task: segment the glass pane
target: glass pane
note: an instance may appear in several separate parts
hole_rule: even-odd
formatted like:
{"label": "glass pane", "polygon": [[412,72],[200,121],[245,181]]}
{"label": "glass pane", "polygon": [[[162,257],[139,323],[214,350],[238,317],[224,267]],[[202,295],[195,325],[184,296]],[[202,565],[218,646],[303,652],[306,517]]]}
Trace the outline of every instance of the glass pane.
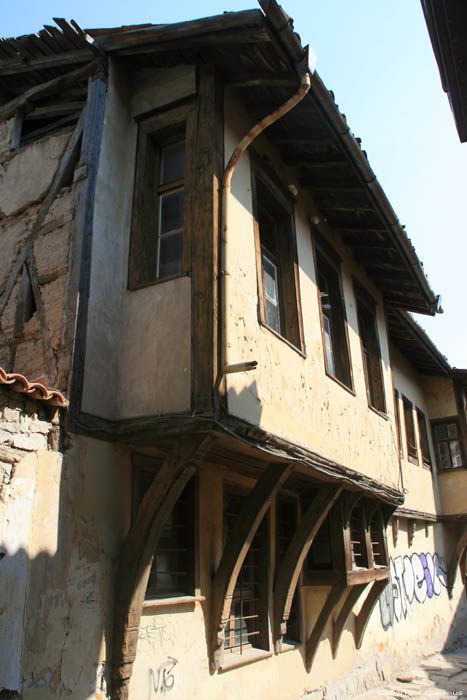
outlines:
{"label": "glass pane", "polygon": [[325,348],[327,364],[327,369],[329,373],[335,376],[335,368],[333,355],[330,320],[327,315],[323,315],[323,322],[325,341]]}
{"label": "glass pane", "polygon": [[452,464],[453,467],[458,467],[462,466],[462,462],[459,442],[456,440],[454,440],[449,443],[451,452]]}
{"label": "glass pane", "polygon": [[457,438],[457,427],[455,423],[451,423],[447,425],[447,429],[448,437],[451,438]]}
{"label": "glass pane", "polygon": [[265,290],[265,294],[269,299],[277,304],[278,302],[277,275],[277,269],[275,265],[263,254],[263,269]]}
{"label": "glass pane", "polygon": [[280,321],[279,306],[270,300],[266,296],[266,322],[268,326],[279,333],[280,333]]}
{"label": "glass pane", "polygon": [[435,432],[435,436],[437,440],[440,440],[445,439],[448,437],[447,430],[447,425],[445,424],[436,424],[434,428]]}
{"label": "glass pane", "polygon": [[160,217],[159,232],[162,234],[172,231],[176,231],[183,228],[184,200],[184,190],[180,189],[170,193],[162,195],[160,198]]}
{"label": "glass pane", "polygon": [[182,232],[160,238],[159,247],[159,263],[158,278],[162,278],[174,275],[180,273],[182,268]]}
{"label": "glass pane", "polygon": [[449,469],[451,466],[449,443],[445,442],[440,442],[438,446],[440,461],[440,465],[439,465],[441,469]]}
{"label": "glass pane", "polygon": [[162,149],[161,158],[161,184],[166,184],[183,177],[185,170],[185,141],[166,146]]}

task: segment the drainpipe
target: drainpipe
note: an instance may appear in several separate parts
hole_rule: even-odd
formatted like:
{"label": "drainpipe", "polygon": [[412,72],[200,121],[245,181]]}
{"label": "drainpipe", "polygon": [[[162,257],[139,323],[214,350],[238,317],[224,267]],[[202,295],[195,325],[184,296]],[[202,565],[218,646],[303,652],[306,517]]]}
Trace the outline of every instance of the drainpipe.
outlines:
{"label": "drainpipe", "polygon": [[310,87],[312,79],[308,70],[302,74],[300,87],[296,93],[272,113],[265,117],[248,131],[232,154],[224,172],[222,192],[222,228],[221,251],[221,319],[222,323],[221,334],[221,370],[215,385],[215,392],[219,389],[222,378],[225,374],[255,369],[258,363],[254,361],[231,364],[229,340],[229,315],[231,295],[231,283],[228,265],[229,233],[229,209],[231,181],[236,165],[245,151],[256,137],[262,133],[267,127],[282,117],[304,98]]}

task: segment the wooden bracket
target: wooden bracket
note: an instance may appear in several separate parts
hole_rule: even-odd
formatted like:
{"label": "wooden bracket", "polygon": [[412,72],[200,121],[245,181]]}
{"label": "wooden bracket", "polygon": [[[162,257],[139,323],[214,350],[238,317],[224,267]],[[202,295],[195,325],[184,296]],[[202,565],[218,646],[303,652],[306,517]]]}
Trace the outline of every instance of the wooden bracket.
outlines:
{"label": "wooden bracket", "polygon": [[361,492],[346,492],[344,495],[344,502],[343,513],[344,529],[349,527],[351,515],[354,508],[358,503],[362,499],[363,495]]}
{"label": "wooden bracket", "polygon": [[349,590],[339,613],[333,624],[332,635],[332,655],[335,660],[341,636],[347,618],[367,584],[363,583],[352,586]]}
{"label": "wooden bracket", "polygon": [[222,656],[225,626],[229,619],[233,593],[240,570],[252,541],[265,514],[278,491],[294,469],[295,464],[272,463],[268,467],[245,500],[244,506],[226,543],[219,566],[214,576],[212,589],[213,593],[212,615],[210,629],[210,636],[211,668],[213,672],[219,669]]}
{"label": "wooden bracket", "polygon": [[[447,587],[449,598],[452,598],[455,581],[457,573],[458,565],[462,566],[462,562],[467,555],[467,524],[462,527],[458,528],[458,536],[456,545],[451,557],[448,569],[448,583]],[[464,574],[465,570],[460,573]]]}
{"label": "wooden bracket", "polygon": [[199,435],[184,439],[180,445],[176,447],[162,465],[141,503],[125,540],[120,558],[116,580],[116,606],[113,639],[112,678],[112,700],[128,700],[129,684],[137,649],[139,627],[147,585],[154,556],[160,536],[174,506],[186,485],[195,472],[197,463],[205,454],[211,443],[211,436]]}
{"label": "wooden bracket", "polygon": [[305,652],[305,661],[307,674],[310,672],[312,664],[321,636],[328,621],[331,617],[341,601],[347,587],[345,581],[345,576],[333,585],[309,637],[306,643]]}
{"label": "wooden bracket", "polygon": [[414,519],[409,519],[407,523],[407,531],[408,547],[412,546],[414,540],[416,527],[416,523]]}
{"label": "wooden bracket", "polygon": [[278,571],[274,588],[274,631],[275,649],[278,654],[281,650],[283,637],[287,629],[287,623],[300,573],[305,559],[316,535],[329,512],[343,490],[342,486],[331,485],[322,487],[316,495],[297,528]]}
{"label": "wooden bracket", "polygon": [[396,547],[398,540],[399,527],[400,523],[399,518],[393,516],[392,521],[392,530],[393,546]]}
{"label": "wooden bracket", "polygon": [[360,649],[363,640],[363,636],[372,612],[382,592],[388,583],[387,578],[380,580],[374,581],[368,593],[361,609],[355,620],[355,642],[357,649]]}

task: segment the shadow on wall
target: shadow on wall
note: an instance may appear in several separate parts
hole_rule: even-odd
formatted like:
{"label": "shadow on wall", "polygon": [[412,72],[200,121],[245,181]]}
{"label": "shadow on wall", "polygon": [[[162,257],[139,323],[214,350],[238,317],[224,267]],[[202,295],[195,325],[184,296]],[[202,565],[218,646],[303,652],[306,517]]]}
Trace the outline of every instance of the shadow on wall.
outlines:
{"label": "shadow on wall", "polygon": [[[4,556],[0,559],[0,699],[39,697],[51,700],[66,697],[105,699],[106,677],[104,649],[110,647],[113,597],[114,562],[109,555],[109,543],[99,518],[99,512],[88,503],[90,489],[98,486],[88,465],[83,462],[83,446],[75,445],[62,456],[58,453],[44,452],[45,457],[52,455],[49,475],[40,466],[40,452],[33,487],[33,500],[24,542],[28,542],[30,551],[20,547],[15,551],[12,538],[2,532]],[[21,478],[13,474],[7,494],[14,521],[21,517]],[[105,513],[107,497],[103,494],[101,512]],[[15,501],[15,488],[19,495]],[[54,474],[53,461],[57,467]]]}

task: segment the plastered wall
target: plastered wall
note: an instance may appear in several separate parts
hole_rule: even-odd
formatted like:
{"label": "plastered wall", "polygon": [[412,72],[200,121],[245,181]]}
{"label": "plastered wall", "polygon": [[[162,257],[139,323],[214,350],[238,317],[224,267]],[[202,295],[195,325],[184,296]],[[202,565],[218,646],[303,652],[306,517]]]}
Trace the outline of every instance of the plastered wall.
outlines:
{"label": "plastered wall", "polygon": [[[395,487],[400,486],[397,465],[397,452],[393,419],[392,391],[387,341],[381,297],[334,233],[322,226],[321,231],[343,259],[342,279],[347,315],[351,362],[355,392],[351,392],[325,374],[317,291],[310,232],[309,217],[317,214],[312,201],[300,190],[295,211],[301,296],[306,353],[304,357],[258,322],[258,303],[249,156],[247,152],[239,162],[233,177],[229,224],[231,245],[228,254],[228,266],[232,291],[228,341],[231,363],[256,360],[259,367],[253,372],[227,375],[228,406],[230,412],[282,437],[311,449],[326,457]],[[377,318],[388,416],[384,417],[368,407],[358,330],[352,277],[357,278],[377,300]],[[225,107],[227,118],[225,137],[226,161],[250,125],[242,118],[235,97],[227,95]],[[276,155],[261,137],[255,141],[255,149],[270,156],[285,187],[298,181],[297,174],[278,160]]]}
{"label": "plastered wall", "polygon": [[137,134],[136,118],[145,112],[194,93],[194,71],[188,67],[183,71],[142,71],[136,74],[127,73],[117,61],[111,62],[95,204],[91,266],[91,285],[86,342],[86,356],[82,410],[112,420],[131,417],[189,410],[191,395],[191,279],[187,278],[169,281],[132,291],[127,289],[127,278]]}

